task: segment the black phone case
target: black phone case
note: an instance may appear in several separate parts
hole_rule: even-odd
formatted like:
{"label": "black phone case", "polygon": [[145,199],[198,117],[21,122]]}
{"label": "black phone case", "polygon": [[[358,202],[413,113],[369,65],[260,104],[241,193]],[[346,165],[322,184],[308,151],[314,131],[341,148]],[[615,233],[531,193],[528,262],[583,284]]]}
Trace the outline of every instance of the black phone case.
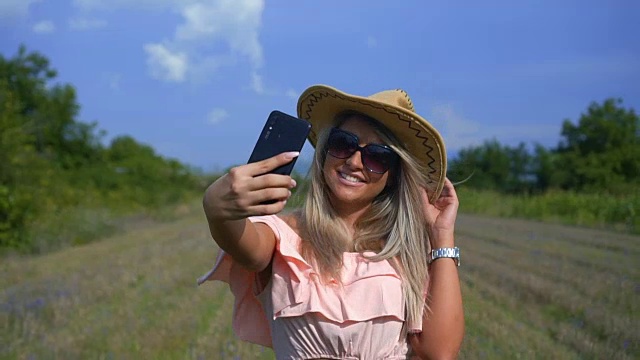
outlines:
{"label": "black phone case", "polygon": [[[311,124],[307,121],[276,110],[272,111],[267,120],[249,159],[248,163],[260,161],[284,152],[295,151],[300,152],[306,140],[311,128]],[[269,172],[272,173],[286,175],[290,175],[297,159],[296,157],[290,162]]]}

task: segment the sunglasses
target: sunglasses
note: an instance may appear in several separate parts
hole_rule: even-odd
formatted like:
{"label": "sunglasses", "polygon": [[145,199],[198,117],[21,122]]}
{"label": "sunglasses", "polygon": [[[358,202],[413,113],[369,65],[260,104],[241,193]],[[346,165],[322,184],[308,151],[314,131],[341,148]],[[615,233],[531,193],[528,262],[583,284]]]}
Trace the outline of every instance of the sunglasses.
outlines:
{"label": "sunglasses", "polygon": [[359,140],[357,136],[349,132],[335,127],[331,129],[327,144],[327,153],[335,158],[344,159],[351,157],[356,151],[360,151],[362,162],[366,169],[374,173],[381,174],[386,172],[398,162],[398,156],[390,147],[379,144],[368,144],[363,147],[359,145]]}

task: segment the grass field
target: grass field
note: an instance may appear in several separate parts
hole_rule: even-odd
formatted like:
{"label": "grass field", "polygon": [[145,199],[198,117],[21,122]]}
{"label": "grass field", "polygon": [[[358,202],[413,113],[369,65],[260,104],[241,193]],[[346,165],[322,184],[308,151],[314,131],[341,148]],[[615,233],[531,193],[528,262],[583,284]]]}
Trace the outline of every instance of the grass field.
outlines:
{"label": "grass field", "polygon": [[[166,223],[145,223],[126,232],[101,241],[37,257],[0,259],[0,359],[272,359],[272,351],[235,341],[230,325],[232,298],[225,284],[210,282],[197,288],[195,279],[211,267],[217,249],[210,239],[203,216],[194,204],[193,210],[178,220]],[[510,219],[502,219],[460,214],[457,241],[463,252],[461,272],[467,330],[460,359],[640,359],[640,237],[615,233]]]}

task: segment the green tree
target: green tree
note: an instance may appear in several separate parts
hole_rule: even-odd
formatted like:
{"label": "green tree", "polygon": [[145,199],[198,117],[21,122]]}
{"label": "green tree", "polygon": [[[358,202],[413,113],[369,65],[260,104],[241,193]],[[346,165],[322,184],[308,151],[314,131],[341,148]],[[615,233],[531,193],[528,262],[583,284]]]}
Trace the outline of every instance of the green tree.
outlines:
{"label": "green tree", "polygon": [[76,168],[101,158],[103,149],[100,144],[101,133],[96,132],[95,124],[86,124],[76,120],[80,107],[77,102],[75,89],[70,84],[51,84],[58,73],[50,67],[49,59],[36,52],[28,52],[22,45],[14,58],[6,59],[0,55],[0,78],[5,82],[6,86],[16,97],[16,110],[23,124],[24,131],[32,135],[31,141],[38,153],[48,158],[58,165],[64,168]]}
{"label": "green tree", "polygon": [[133,137],[124,135],[113,139],[107,151],[107,158],[114,173],[110,186],[133,191],[137,194],[136,198],[147,204],[158,205],[179,200],[184,193],[185,188],[195,189],[200,187],[199,181],[194,174],[194,170],[173,159],[167,159],[157,154],[153,148],[137,141]]}
{"label": "green tree", "polygon": [[481,146],[473,146],[462,149],[455,159],[451,161],[451,178],[456,179],[463,179],[472,174],[467,185],[479,189],[495,190],[506,193],[517,193],[530,191],[533,183],[532,168],[532,157],[529,153],[525,144],[521,143],[515,147],[506,146],[499,143],[496,139],[485,141]]}
{"label": "green tree", "polygon": [[539,192],[543,192],[552,187],[558,183],[557,177],[557,173],[555,168],[557,165],[555,161],[556,154],[550,150],[539,144],[534,144],[534,152],[531,159],[532,172],[535,179],[534,189]]}
{"label": "green tree", "polygon": [[610,192],[617,192],[621,189],[626,191],[631,185],[636,187],[640,180],[640,119],[633,109],[623,109],[621,99],[607,99],[601,104],[594,102],[588,107],[587,112],[582,114],[576,125],[567,119],[563,122],[561,135],[562,139],[557,148],[558,160],[558,165],[556,169],[560,175],[558,180],[563,188],[583,190],[602,190]]}
{"label": "green tree", "polygon": [[27,246],[24,230],[29,222],[37,212],[43,189],[51,172],[51,168],[45,160],[38,156],[33,145],[33,135],[25,130],[25,122],[20,111],[20,104],[15,93],[10,90],[6,80],[0,78],[0,247],[22,248]]}
{"label": "green tree", "polygon": [[[56,71],[50,67],[49,60],[38,52],[29,52],[22,46],[13,58],[0,57],[0,250],[8,248],[26,251],[53,248],[48,242],[65,242],[55,238],[59,232],[35,238],[29,231],[41,223],[73,229],[81,225],[85,234],[92,233],[86,226],[100,227],[100,221],[88,221],[84,218],[78,218],[82,224],[68,223],[68,217],[60,217],[66,214],[109,213],[127,214],[154,209],[182,200],[202,187],[195,171],[177,161],[159,156],[150,146],[142,144],[129,136],[116,137],[107,148],[100,142],[106,133],[97,130],[97,124],[77,121],[80,106],[77,101],[75,88],[71,85],[54,83]],[[85,235],[80,234],[80,242],[86,242]],[[76,235],[65,233],[70,239]]]}

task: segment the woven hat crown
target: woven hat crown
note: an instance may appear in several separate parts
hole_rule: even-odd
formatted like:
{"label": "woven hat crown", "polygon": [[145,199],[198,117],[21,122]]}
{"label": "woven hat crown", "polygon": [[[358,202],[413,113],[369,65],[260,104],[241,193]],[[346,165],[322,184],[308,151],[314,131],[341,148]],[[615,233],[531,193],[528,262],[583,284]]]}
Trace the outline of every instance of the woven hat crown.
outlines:
{"label": "woven hat crown", "polygon": [[408,110],[412,112],[415,112],[414,106],[408,94],[404,90],[400,89],[396,89],[392,90],[387,90],[376,93],[367,98],[391,105],[397,106]]}

